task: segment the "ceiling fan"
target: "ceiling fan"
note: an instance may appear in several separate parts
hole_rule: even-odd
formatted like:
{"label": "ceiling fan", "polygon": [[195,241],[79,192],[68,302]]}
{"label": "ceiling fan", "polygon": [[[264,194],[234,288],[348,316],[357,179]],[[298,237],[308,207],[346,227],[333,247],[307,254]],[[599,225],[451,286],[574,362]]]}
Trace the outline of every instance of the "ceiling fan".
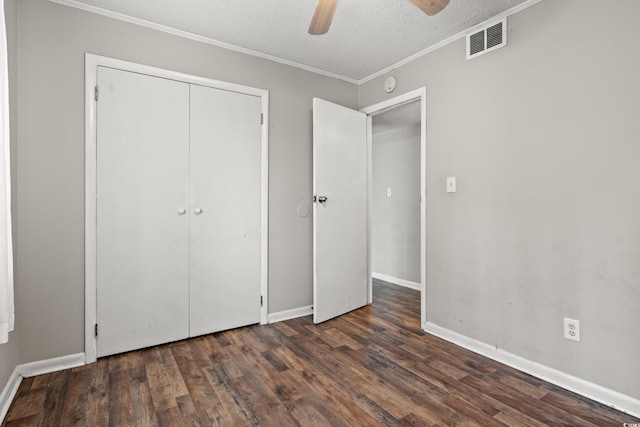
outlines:
{"label": "ceiling fan", "polygon": [[[319,0],[309,28],[309,34],[314,35],[318,35],[325,34],[329,29],[337,4],[338,0]],[[449,0],[409,0],[415,5],[428,15],[434,15],[438,13],[448,5]]]}

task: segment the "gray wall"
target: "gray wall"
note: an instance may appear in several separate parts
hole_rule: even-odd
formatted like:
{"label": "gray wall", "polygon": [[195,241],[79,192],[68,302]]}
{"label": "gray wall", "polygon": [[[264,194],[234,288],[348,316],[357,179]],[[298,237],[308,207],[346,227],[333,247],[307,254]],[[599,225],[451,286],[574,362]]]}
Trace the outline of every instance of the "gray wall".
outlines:
{"label": "gray wall", "polygon": [[[420,283],[420,124],[405,126],[373,134],[372,149],[372,198],[371,202],[372,236],[372,268],[374,272],[413,282]],[[388,198],[386,192],[388,187],[392,189],[392,196]]]}
{"label": "gray wall", "polygon": [[24,363],[83,351],[84,305],[84,53],[88,52],[173,70],[270,90],[270,206],[269,313],[312,305],[312,238],[311,217],[301,218],[295,213],[299,202],[308,202],[311,195],[311,113],[312,97],[320,94],[328,100],[352,107],[357,107],[357,86],[301,70],[41,0],[19,0],[18,5],[18,128],[20,149],[18,153],[18,275],[19,279],[18,320],[20,327],[20,362]]}
{"label": "gray wall", "polygon": [[[16,179],[16,158],[17,148],[16,143],[17,139],[16,122],[17,114],[15,109],[16,101],[16,34],[17,0],[5,0],[4,5],[7,37],[8,65],[10,108],[11,149],[12,185],[12,195],[15,199],[17,186]],[[14,331],[9,334],[9,341],[4,344],[0,344],[0,393],[4,388],[11,374],[18,363],[18,356],[19,338],[18,329],[19,325],[17,321]],[[16,204],[14,200],[12,211],[13,229],[17,228]]]}
{"label": "gray wall", "polygon": [[[640,343],[637,330],[640,320],[640,133],[640,57],[638,53],[640,1],[620,0],[604,10],[597,0],[544,1],[509,18],[509,46],[467,62],[462,39],[393,71],[399,82],[395,94],[427,86],[427,321],[521,356],[640,399]],[[389,97],[383,91],[384,75],[361,86],[360,105],[365,107]],[[563,316],[581,320],[582,343],[563,340]],[[457,176],[457,194],[445,193],[446,176]]]}

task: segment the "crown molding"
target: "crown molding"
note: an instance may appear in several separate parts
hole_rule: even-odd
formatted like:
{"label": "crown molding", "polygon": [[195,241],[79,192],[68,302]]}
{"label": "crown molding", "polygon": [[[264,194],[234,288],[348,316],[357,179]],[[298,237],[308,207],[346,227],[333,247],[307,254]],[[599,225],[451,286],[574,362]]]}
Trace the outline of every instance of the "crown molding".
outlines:
{"label": "crown molding", "polygon": [[309,66],[256,51],[202,36],[185,31],[133,17],[94,6],[89,5],[73,0],[48,0],[51,2],[70,7],[137,25],[196,41],[233,51],[300,69],[327,77],[333,78],[357,85],[357,79],[347,77]]}

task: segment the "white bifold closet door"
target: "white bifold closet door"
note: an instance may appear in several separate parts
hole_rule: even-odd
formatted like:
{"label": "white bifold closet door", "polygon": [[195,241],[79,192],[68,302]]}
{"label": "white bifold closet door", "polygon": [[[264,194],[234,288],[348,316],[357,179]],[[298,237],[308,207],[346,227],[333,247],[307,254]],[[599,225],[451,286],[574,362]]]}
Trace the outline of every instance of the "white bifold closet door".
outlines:
{"label": "white bifold closet door", "polygon": [[190,242],[190,335],[195,336],[260,322],[260,208],[261,204],[260,181],[261,101],[258,97],[206,87],[191,85],[191,172],[190,189],[192,210]]}
{"label": "white bifold closet door", "polygon": [[189,152],[189,84],[107,68],[98,67],[100,97],[97,108],[97,320],[99,331],[96,350],[98,357],[185,338],[189,333],[189,215],[178,213],[188,208]]}
{"label": "white bifold closet door", "polygon": [[260,199],[261,101],[258,97],[98,66],[99,100],[97,104],[97,318],[98,327],[97,353],[99,357],[260,322]]}

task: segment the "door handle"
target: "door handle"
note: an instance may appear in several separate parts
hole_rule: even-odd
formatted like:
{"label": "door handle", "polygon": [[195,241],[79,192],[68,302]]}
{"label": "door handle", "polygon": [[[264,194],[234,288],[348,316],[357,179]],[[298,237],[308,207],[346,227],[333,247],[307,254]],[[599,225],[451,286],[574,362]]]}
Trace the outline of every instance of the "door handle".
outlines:
{"label": "door handle", "polygon": [[180,208],[177,211],[177,213],[178,215],[182,215],[186,213],[186,209],[182,208]]}
{"label": "door handle", "polygon": [[199,215],[203,212],[201,208],[195,208],[194,211],[195,215]]}
{"label": "door handle", "polygon": [[318,196],[318,202],[321,203],[326,203],[328,199],[326,196]]}

